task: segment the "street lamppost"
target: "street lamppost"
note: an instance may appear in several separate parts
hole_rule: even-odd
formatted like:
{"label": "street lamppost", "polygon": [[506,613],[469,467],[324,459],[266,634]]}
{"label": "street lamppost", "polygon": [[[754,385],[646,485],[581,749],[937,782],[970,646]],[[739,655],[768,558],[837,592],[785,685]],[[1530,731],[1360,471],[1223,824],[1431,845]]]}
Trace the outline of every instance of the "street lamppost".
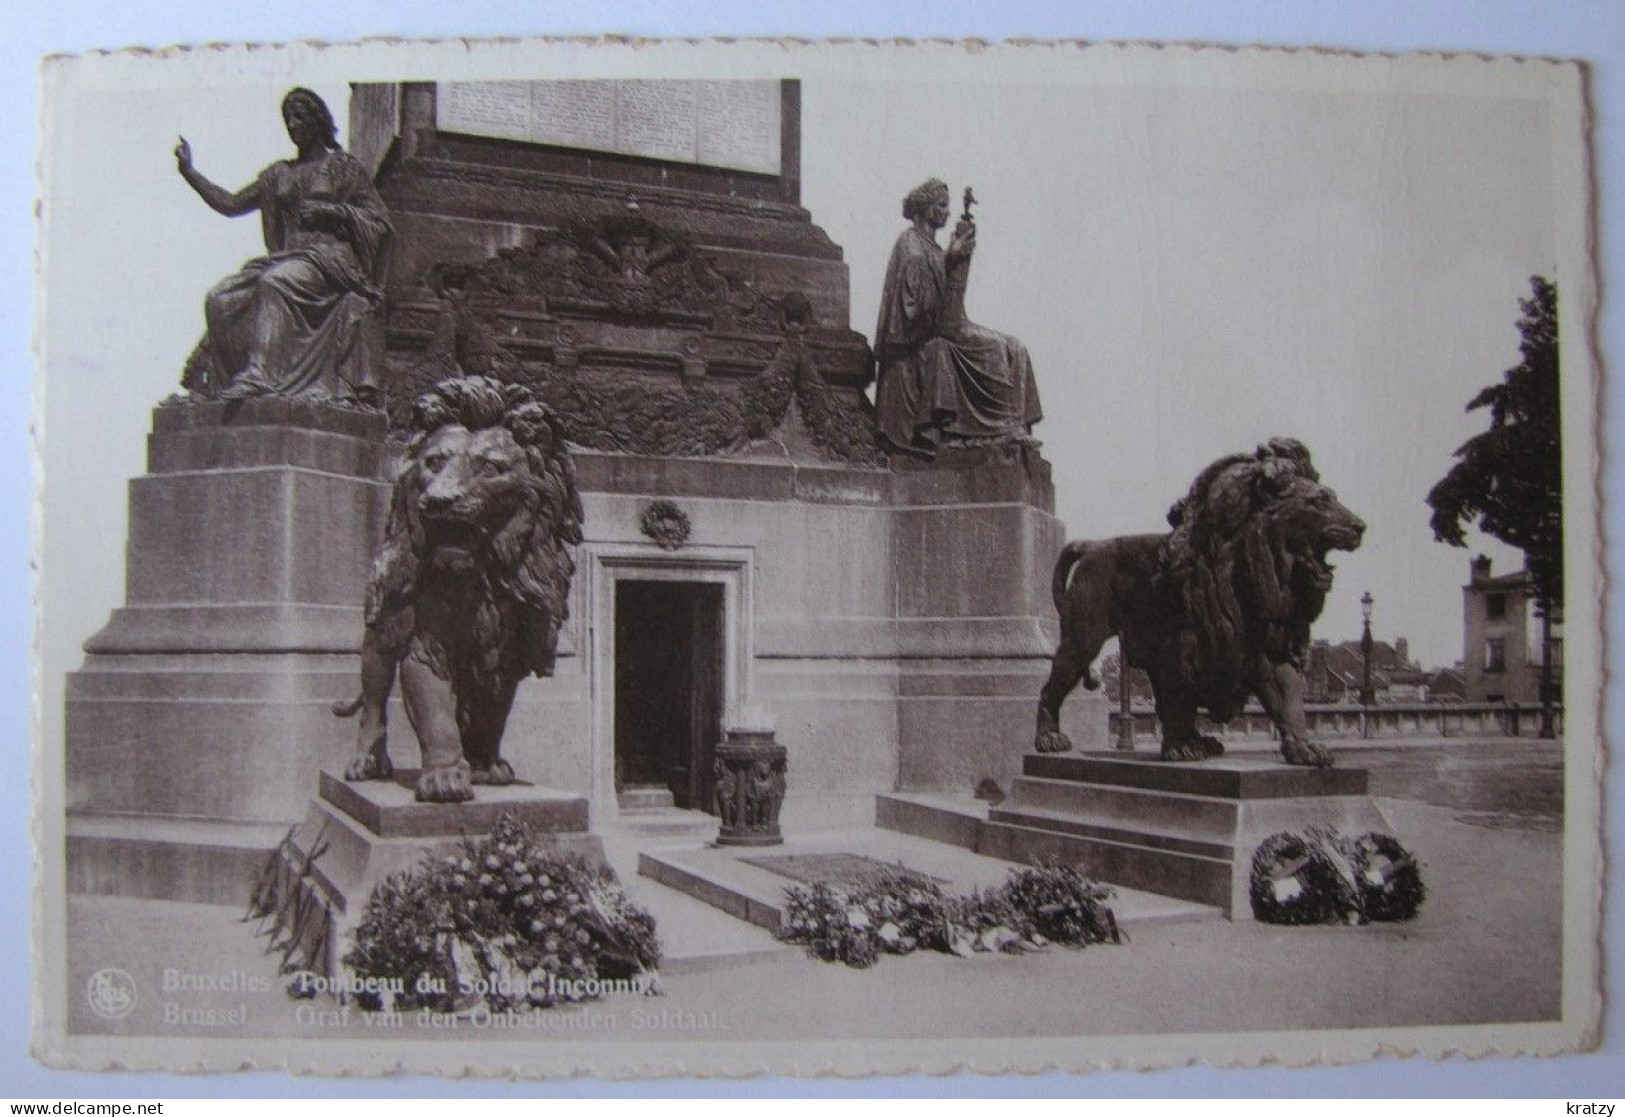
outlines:
{"label": "street lamppost", "polygon": [[1359,698],[1362,708],[1362,737],[1370,737],[1370,718],[1369,709],[1374,703],[1374,692],[1372,684],[1372,663],[1373,641],[1371,627],[1371,618],[1374,599],[1371,593],[1367,590],[1360,599],[1363,623],[1363,629],[1360,645],[1363,662],[1362,682],[1359,694]]}
{"label": "street lamppost", "polygon": [[1118,670],[1119,708],[1118,737],[1115,748],[1122,751],[1134,751],[1134,728],[1131,698],[1131,668],[1120,652]]}
{"label": "street lamppost", "polygon": [[1541,706],[1539,733],[1541,739],[1551,740],[1556,738],[1554,708],[1561,699],[1561,688],[1554,671],[1553,604],[1549,599],[1537,602],[1538,615],[1541,621],[1542,658],[1538,693]]}

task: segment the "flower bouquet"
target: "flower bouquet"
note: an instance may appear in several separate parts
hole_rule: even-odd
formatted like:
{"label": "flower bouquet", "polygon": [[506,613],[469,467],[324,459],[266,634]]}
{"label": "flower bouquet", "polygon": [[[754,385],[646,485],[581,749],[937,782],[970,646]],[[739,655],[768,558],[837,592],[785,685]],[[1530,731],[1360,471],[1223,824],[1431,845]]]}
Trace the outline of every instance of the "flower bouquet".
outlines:
{"label": "flower bouquet", "polygon": [[1012,870],[1009,878],[998,888],[948,896],[934,881],[899,866],[849,882],[789,886],[783,939],[804,943],[815,957],[863,968],[873,964],[882,953],[905,954],[924,949],[967,957],[978,952],[1018,953],[1044,949],[1052,942],[1075,946],[1123,940],[1112,912],[1104,903],[1113,893],[1088,879],[1071,866],[1047,865]]}
{"label": "flower bouquet", "polygon": [[629,899],[611,870],[558,854],[543,836],[505,814],[488,837],[464,840],[461,850],[432,857],[379,883],[370,896],[344,962],[357,976],[393,979],[375,1007],[458,1010],[482,1001],[494,1011],[542,1007],[594,998],[611,991],[654,992],[660,952],[653,918]]}

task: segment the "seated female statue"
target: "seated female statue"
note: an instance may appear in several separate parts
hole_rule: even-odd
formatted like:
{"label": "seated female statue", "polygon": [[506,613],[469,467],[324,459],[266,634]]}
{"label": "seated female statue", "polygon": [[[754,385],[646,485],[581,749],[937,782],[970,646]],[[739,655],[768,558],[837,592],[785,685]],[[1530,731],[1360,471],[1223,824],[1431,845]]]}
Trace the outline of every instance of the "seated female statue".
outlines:
{"label": "seated female statue", "polygon": [[381,309],[383,295],[375,281],[391,227],[387,210],[362,165],[338,146],[333,118],[323,100],[309,89],[295,88],[282,101],[282,116],[297,156],[268,166],[250,185],[233,194],[210,181],[193,166],[191,148],[183,136],[175,150],[179,173],[212,209],[231,218],[258,210],[267,251],[212,288],[205,300],[206,334],[187,363],[182,383],[191,393],[234,400],[256,395],[312,395],[373,402],[378,386],[380,335],[371,317]]}
{"label": "seated female statue", "polygon": [[965,314],[964,300],[977,231],[968,211],[975,198],[967,192],[966,212],[956,226],[946,251],[936,243],[936,232],[946,224],[950,210],[949,186],[934,177],[914,189],[903,199],[902,216],[910,222],[894,246],[883,285],[881,307],[873,346],[879,364],[875,403],[882,444],[889,453],[933,458],[942,445],[999,442],[1033,443],[1029,432],[1043,418],[1029,353],[1018,339],[971,322]]}

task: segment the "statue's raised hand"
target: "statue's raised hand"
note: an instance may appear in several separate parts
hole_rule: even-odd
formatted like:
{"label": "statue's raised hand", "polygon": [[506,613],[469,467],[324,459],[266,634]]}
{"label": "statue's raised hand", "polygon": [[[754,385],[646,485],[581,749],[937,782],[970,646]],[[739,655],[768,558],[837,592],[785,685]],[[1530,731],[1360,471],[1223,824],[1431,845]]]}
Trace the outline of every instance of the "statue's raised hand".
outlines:
{"label": "statue's raised hand", "polygon": [[174,154],[177,164],[177,168],[182,174],[192,169],[192,155],[189,143],[183,135],[174,149]]}
{"label": "statue's raised hand", "polygon": [[972,222],[961,220],[957,224],[946,250],[946,256],[952,260],[969,259],[974,252],[976,236],[976,225]]}

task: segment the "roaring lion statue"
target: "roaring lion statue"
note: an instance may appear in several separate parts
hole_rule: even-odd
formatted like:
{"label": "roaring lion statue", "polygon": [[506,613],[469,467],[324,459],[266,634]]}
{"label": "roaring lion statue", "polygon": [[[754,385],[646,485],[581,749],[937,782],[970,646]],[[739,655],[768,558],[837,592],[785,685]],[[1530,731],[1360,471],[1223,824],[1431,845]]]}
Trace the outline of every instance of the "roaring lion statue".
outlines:
{"label": "roaring lion statue", "polygon": [[1247,454],[1222,458],[1200,473],[1189,493],[1168,512],[1172,533],[1067,543],[1053,571],[1053,595],[1061,620],[1061,640],[1039,702],[1035,748],[1041,752],[1067,751],[1072,744],[1058,727],[1061,705],[1080,679],[1089,690],[1100,686],[1090,667],[1108,637],[1120,636],[1121,663],[1147,671],[1163,733],[1162,759],[1193,762],[1223,753],[1222,744],[1196,730],[1199,708],[1221,723],[1237,715],[1254,694],[1279,731],[1281,752],[1287,764],[1330,767],[1331,754],[1308,738],[1303,670],[1311,624],[1319,615],[1333,580],[1328,552],[1358,548],[1366,526],[1323,485],[1302,442],[1277,438]]}
{"label": "roaring lion statue", "polygon": [[527,675],[551,676],[559,630],[568,616],[568,590],[575,566],[568,547],[581,541],[583,513],[570,458],[556,417],[524,387],[477,376],[444,380],[415,401],[404,466],[393,486],[390,515],[366,596],[361,696],[333,711],[345,717],[360,709],[357,747],[344,776],[350,780],[385,779],[394,773],[387,749],[386,706],[398,670],[406,709],[422,749],[422,771],[415,788],[419,801],[454,802],[473,798],[472,784],[508,784],[515,776],[498,751],[517,685]]}

